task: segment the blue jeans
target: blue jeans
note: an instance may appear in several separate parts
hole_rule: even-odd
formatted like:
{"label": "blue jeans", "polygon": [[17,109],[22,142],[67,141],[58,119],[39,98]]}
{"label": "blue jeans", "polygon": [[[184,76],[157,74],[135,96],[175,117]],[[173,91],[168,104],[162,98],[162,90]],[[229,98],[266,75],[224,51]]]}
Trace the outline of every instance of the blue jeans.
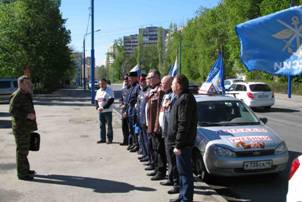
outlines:
{"label": "blue jeans", "polygon": [[179,175],[179,181],[180,189],[179,198],[181,202],[192,202],[193,200],[193,196],[194,188],[193,179],[192,160],[192,147],[186,147],[181,149],[181,153],[180,155],[176,155],[176,160],[177,168]]}
{"label": "blue jeans", "polygon": [[112,121],[112,112],[101,112],[103,113],[99,113],[100,129],[100,140],[102,141],[106,141],[106,123],[107,125],[107,135],[108,141],[111,141],[112,143],[113,138]]}

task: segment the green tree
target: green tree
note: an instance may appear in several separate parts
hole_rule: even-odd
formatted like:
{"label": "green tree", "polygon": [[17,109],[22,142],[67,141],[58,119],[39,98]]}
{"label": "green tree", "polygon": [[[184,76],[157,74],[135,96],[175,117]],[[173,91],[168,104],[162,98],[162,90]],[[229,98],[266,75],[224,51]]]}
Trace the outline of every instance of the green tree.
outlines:
{"label": "green tree", "polygon": [[0,76],[18,76],[22,74],[22,70],[25,65],[29,65],[32,70],[32,80],[41,87],[49,90],[57,88],[67,82],[66,79],[71,79],[69,75],[73,70],[74,66],[71,59],[71,51],[68,45],[70,41],[70,32],[64,27],[65,21],[61,15],[59,10],[60,0],[18,0],[9,4],[0,4],[0,30],[8,30],[4,32],[0,31],[0,50],[1,48],[0,57]]}
{"label": "green tree", "polygon": [[104,78],[107,79],[108,77],[107,73],[108,74],[106,67],[104,66],[106,65],[101,65],[101,66],[97,68],[97,76],[99,80]]}

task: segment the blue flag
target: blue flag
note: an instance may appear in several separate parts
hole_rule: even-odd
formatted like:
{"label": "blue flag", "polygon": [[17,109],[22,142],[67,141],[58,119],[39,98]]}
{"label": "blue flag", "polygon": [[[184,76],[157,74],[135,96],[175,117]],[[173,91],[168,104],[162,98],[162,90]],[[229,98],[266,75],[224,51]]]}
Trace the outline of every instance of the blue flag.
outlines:
{"label": "blue flag", "polygon": [[221,53],[219,53],[218,57],[211,69],[208,76],[206,80],[206,82],[211,83],[213,84],[216,90],[222,92],[223,94],[225,90],[224,87],[224,71],[223,62],[223,58]]}
{"label": "blue flag", "polygon": [[170,67],[168,75],[172,76],[172,77],[176,76],[178,71],[177,58],[176,59],[174,65]]}
{"label": "blue flag", "polygon": [[302,51],[301,47],[302,31],[302,7],[293,7],[288,9],[255,19],[249,21],[236,26],[236,32],[240,40],[241,48],[241,59],[243,63],[249,71],[260,70],[275,75],[290,75],[292,76],[302,74]]}

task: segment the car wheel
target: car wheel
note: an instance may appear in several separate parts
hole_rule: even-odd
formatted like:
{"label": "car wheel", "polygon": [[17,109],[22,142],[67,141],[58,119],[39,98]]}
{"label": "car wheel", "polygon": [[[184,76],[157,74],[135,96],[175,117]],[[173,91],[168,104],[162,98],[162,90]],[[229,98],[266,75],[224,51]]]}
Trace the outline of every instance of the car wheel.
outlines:
{"label": "car wheel", "polygon": [[264,107],[266,110],[270,110],[271,108],[271,106],[266,106]]}
{"label": "car wheel", "polygon": [[193,173],[201,179],[201,181],[206,182],[210,182],[211,178],[212,178],[210,174],[208,173],[206,169],[201,155],[199,150],[198,149],[194,149],[193,152]]}

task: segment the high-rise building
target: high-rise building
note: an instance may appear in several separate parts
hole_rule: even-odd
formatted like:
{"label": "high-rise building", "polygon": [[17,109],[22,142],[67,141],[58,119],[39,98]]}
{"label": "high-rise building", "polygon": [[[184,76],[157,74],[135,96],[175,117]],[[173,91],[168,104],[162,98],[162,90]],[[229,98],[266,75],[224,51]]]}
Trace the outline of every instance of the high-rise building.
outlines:
{"label": "high-rise building", "polygon": [[[133,54],[138,45],[139,41],[139,37],[142,37],[143,41],[143,45],[157,44],[158,38],[158,32],[160,28],[161,27],[152,26],[150,27],[140,28],[139,30],[139,34],[130,35],[128,36],[124,36],[124,45],[125,53],[129,55],[129,54]],[[164,48],[165,46],[166,36],[168,32],[166,29],[162,29],[162,40]]]}
{"label": "high-rise building", "polygon": [[128,55],[133,54],[135,49],[138,45],[138,36],[137,34],[133,34],[135,35],[124,36],[124,39],[123,40],[125,53]]}

